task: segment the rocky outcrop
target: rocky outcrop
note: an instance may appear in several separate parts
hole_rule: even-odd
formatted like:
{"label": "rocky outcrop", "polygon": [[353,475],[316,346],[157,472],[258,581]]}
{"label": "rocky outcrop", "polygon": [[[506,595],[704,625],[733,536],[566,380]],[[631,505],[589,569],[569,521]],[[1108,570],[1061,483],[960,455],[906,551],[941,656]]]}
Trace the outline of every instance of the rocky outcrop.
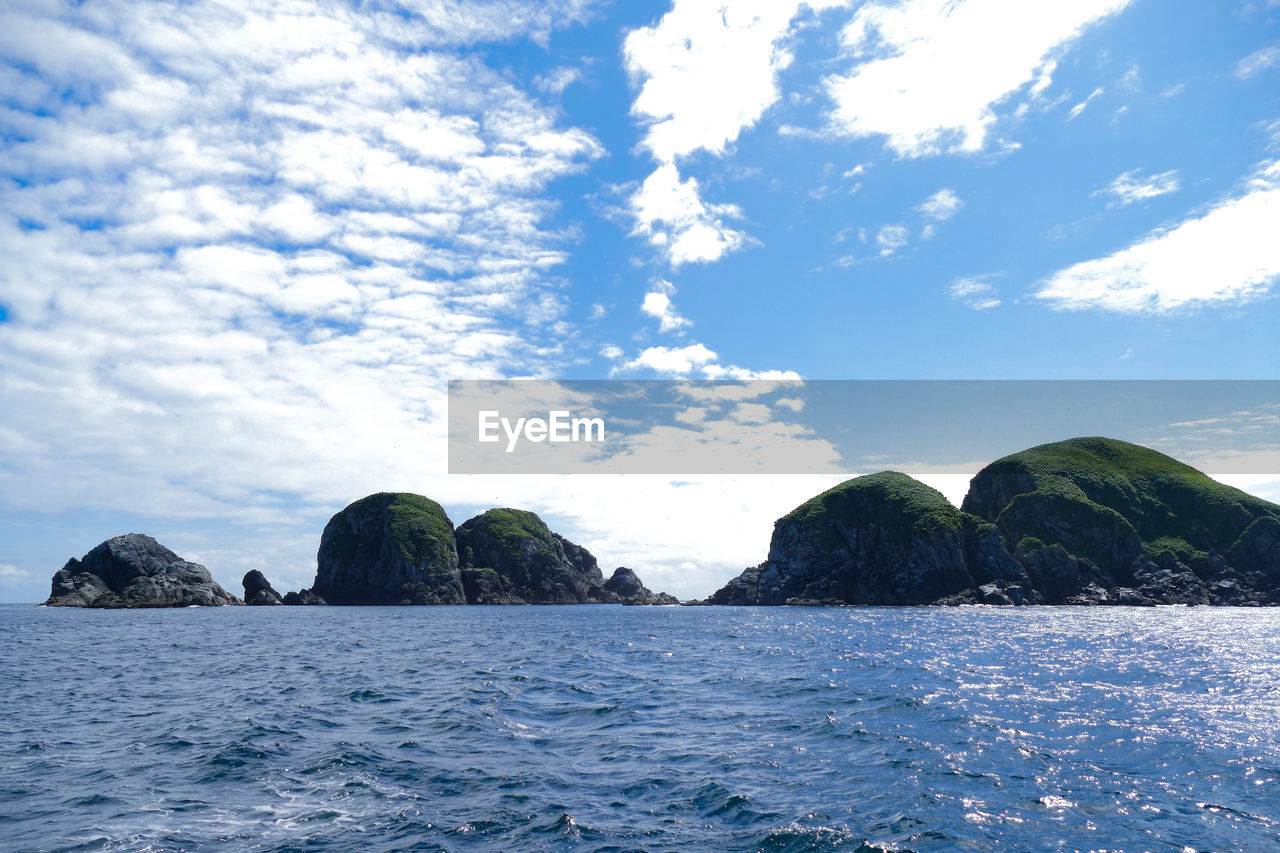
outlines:
{"label": "rocky outcrop", "polygon": [[317,558],[317,574],[313,587],[299,594],[299,603],[304,603],[305,592],[332,605],[460,604],[466,601],[455,547],[453,525],[440,505],[426,497],[405,493],[379,493],[356,501],[332,517],[323,532]]}
{"label": "rocky outcrop", "polygon": [[979,601],[986,595],[1012,600],[1022,597],[1027,584],[1026,571],[1009,553],[996,529],[954,508],[942,494],[902,473],[886,472],[852,479],[806,502],[776,522],[767,562],[748,571],[712,596],[707,603],[762,604],[821,604],[906,605],[930,603],[945,599]]}
{"label": "rocky outcrop", "polygon": [[283,604],[287,606],[325,606],[327,603],[324,598],[316,594],[309,589],[305,589],[300,591],[291,591],[285,594],[283,598]]}
{"label": "rocky outcrop", "polygon": [[605,591],[617,597],[620,602],[627,605],[673,605],[681,603],[675,597],[665,593],[654,593],[646,587],[632,569],[620,566],[602,586]]}
{"label": "rocky outcrop", "polygon": [[976,475],[961,509],[951,506],[939,493],[904,475],[889,472],[853,479],[803,504],[776,523],[768,560],[736,578],[704,602],[711,604],[1110,604],[1143,605],[1180,603],[1251,605],[1280,603],[1280,507],[1218,483],[1192,468],[1148,448],[1104,438],[1081,438],[1033,448],[994,462]]}
{"label": "rocky outcrop", "polygon": [[975,475],[962,509],[995,524],[1027,569],[1039,602],[1050,604],[1259,604],[1280,602],[1280,507],[1215,481],[1195,469],[1149,448],[1113,439],[1089,437],[1042,445],[998,460]]}
{"label": "rocky outcrop", "polygon": [[490,510],[464,523],[456,530],[457,546],[468,587],[467,599],[475,603],[519,603],[542,604],[605,603],[617,600],[604,589],[604,578],[593,555],[585,549],[552,532],[535,513],[517,509],[501,508]]}
{"label": "rocky outcrop", "polygon": [[404,493],[382,493],[358,500],[333,517],[326,526],[318,553],[316,581],[311,589],[285,595],[285,605],[461,604],[677,603],[671,596],[651,594],[628,568],[614,574],[617,586],[631,591],[625,593],[609,588],[592,553],[553,532],[532,512],[507,508],[489,510],[455,529],[441,506],[425,497]]}
{"label": "rocky outcrop", "polygon": [[245,604],[257,606],[278,606],[284,603],[280,595],[267,580],[263,573],[257,570],[252,570],[243,576],[242,583],[245,592],[244,599]]}
{"label": "rocky outcrop", "polygon": [[110,608],[138,608],[236,605],[243,603],[218,585],[204,566],[184,560],[149,536],[130,533],[103,542],[79,559],[71,559],[53,577],[51,594],[44,604],[51,606]]}

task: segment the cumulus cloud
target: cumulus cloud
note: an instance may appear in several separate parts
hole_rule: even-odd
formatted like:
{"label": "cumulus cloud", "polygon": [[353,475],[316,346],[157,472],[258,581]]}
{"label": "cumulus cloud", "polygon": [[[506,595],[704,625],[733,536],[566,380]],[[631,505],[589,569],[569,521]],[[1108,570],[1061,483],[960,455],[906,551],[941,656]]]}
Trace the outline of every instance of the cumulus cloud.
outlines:
{"label": "cumulus cloud", "polygon": [[987,147],[998,119],[997,110],[1022,91],[1034,98],[1050,85],[1058,58],[1084,30],[1127,6],[1129,0],[1081,0],[1071,3],[1030,4],[1017,0],[909,0],[899,3],[872,2],[860,8],[841,34],[845,52],[855,65],[849,73],[830,75],[824,83],[834,106],[829,119],[834,130],[853,137],[886,136],[886,145],[900,156],[913,157],[949,153],[981,151]]}
{"label": "cumulus cloud", "polygon": [[1119,205],[1126,205],[1175,192],[1181,187],[1177,169],[1145,177],[1140,174],[1140,170],[1134,169],[1119,175],[1106,187],[1095,192],[1094,195],[1111,195]]}
{"label": "cumulus cloud", "polygon": [[1280,275],[1280,242],[1274,238],[1280,231],[1280,160],[1264,164],[1239,192],[1216,203],[1202,213],[1169,228],[1156,231],[1114,254],[1074,265],[1052,275],[1036,287],[1035,297],[1060,310],[1079,310],[1095,308],[1125,313],[1157,313],[1240,302],[1263,295]]}
{"label": "cumulus cloud", "polygon": [[880,256],[887,257],[908,244],[909,240],[909,233],[906,227],[897,224],[883,226],[876,234],[876,243],[880,250]]}
{"label": "cumulus cloud", "polygon": [[694,378],[716,380],[799,380],[799,375],[793,371],[769,370],[758,371],[720,363],[718,355],[700,342],[676,348],[660,346],[648,347],[635,358],[624,363],[613,371],[613,375],[634,375],[640,373],[650,373],[666,378]]}
{"label": "cumulus cloud", "polygon": [[925,219],[938,222],[947,220],[954,216],[964,204],[954,191],[948,188],[944,188],[925,200],[917,209]]}
{"label": "cumulus cloud", "polygon": [[668,163],[701,149],[718,155],[780,98],[778,75],[793,59],[783,44],[797,15],[806,7],[812,11],[843,4],[843,0],[743,0],[727,4],[711,4],[697,0],[675,0],[671,9],[655,26],[633,30],[624,41],[624,57],[627,70],[641,84],[631,110],[647,127],[642,144],[659,162]]}
{"label": "cumulus cloud", "polygon": [[644,236],[675,266],[692,261],[709,262],[745,245],[744,235],[724,224],[724,219],[738,216],[737,208],[703,202],[694,179],[681,180],[675,161],[699,151],[721,155],[743,130],[752,127],[780,97],[778,74],[793,61],[784,44],[793,22],[803,9],[815,10],[843,4],[844,0],[745,0],[731,4],[710,4],[696,0],[675,0],[671,10],[655,25],[629,32],[623,50],[626,69],[639,88],[630,112],[646,127],[640,144],[660,165],[630,200],[638,234]]}
{"label": "cumulus cloud", "polygon": [[678,331],[692,324],[691,322],[676,311],[670,297],[675,293],[675,287],[666,281],[660,281],[655,284],[655,289],[646,294],[641,306],[642,312],[659,320],[659,330],[663,333]]}
{"label": "cumulus cloud", "polygon": [[1002,305],[998,289],[989,282],[990,276],[973,277],[958,279],[949,286],[948,291],[950,298],[976,310],[988,310]]}
{"label": "cumulus cloud", "polygon": [[667,257],[673,268],[691,262],[712,262],[744,244],[745,235],[727,224],[726,220],[740,218],[741,212],[736,206],[708,204],[701,199],[696,179],[689,178],[682,181],[674,164],[668,162],[655,170],[630,199],[631,209],[636,221],[633,234],[644,237]]}

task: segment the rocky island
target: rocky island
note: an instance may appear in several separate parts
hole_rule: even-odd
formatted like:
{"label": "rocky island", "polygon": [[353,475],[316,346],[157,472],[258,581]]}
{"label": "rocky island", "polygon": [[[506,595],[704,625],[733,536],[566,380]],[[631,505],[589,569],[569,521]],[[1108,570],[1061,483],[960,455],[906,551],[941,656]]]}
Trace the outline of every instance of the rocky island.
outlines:
{"label": "rocky island", "polygon": [[1195,469],[1154,450],[1117,440],[1092,436],[1043,445],[999,459],[976,474],[960,510],[938,492],[902,473],[886,472],[852,479],[806,502],[776,522],[767,560],[730,581],[703,603],[745,605],[816,604],[1200,604],[1255,605],[1280,603],[1280,507],[1215,481]]}
{"label": "rocky island", "polygon": [[53,577],[50,597],[44,603],[48,606],[108,608],[172,607],[238,605],[244,603],[223,589],[204,566],[184,560],[149,536],[133,533],[106,540],[79,559],[72,558]]}
{"label": "rocky island", "polygon": [[651,593],[629,569],[620,569],[606,582],[594,556],[584,548],[551,531],[534,512],[495,507],[455,528],[441,506],[427,497],[408,493],[380,493],[358,500],[335,515],[324,528],[317,558],[317,573],[312,588],[284,596],[284,604],[375,605],[484,604],[678,604],[670,595]]}

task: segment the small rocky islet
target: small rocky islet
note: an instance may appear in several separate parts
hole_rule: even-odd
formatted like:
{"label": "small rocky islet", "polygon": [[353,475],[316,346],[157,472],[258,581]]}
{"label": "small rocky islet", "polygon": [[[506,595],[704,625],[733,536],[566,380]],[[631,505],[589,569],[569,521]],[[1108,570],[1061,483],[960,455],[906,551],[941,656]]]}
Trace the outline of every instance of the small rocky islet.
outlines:
{"label": "small rocky islet", "polygon": [[[1218,482],[1156,450],[1096,436],[1046,444],[999,459],[977,473],[959,509],[934,489],[904,474],[889,471],[851,479],[809,500],[776,521],[767,560],[743,572],[700,604],[713,605],[1100,605],[1206,604],[1255,606],[1280,604],[1280,507]],[[630,568],[620,567],[606,580],[591,552],[551,531],[535,513],[512,508],[493,508],[455,528],[440,504],[418,494],[382,493],[360,499],[333,516],[322,533],[313,587],[280,596],[259,570],[244,575],[245,601],[223,591],[204,567],[183,560],[150,537],[134,533],[108,540],[55,574],[47,605],[115,608],[220,605],[678,604],[674,596],[651,592]]]}

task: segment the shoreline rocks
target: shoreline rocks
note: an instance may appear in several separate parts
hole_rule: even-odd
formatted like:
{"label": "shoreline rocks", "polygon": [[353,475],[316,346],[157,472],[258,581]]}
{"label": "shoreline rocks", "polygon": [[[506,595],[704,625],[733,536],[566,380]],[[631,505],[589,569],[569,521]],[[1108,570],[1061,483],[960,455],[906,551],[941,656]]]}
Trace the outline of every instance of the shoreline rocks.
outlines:
{"label": "shoreline rocks", "polygon": [[50,606],[107,608],[146,608],[239,605],[244,602],[222,589],[204,566],[184,560],[149,536],[133,533],[108,539],[79,559],[72,558],[53,576],[51,594],[44,604]]}
{"label": "shoreline rocks", "polygon": [[735,605],[824,604],[886,605],[1027,604],[1113,605],[1212,604],[1244,606],[1280,603],[1280,507],[1217,482],[1193,468],[1149,448],[1093,436],[1042,445],[995,461],[976,474],[960,510],[950,505],[941,494],[903,474],[886,472],[851,479],[803,504],[776,522],[768,560],[731,580],[702,603]]}

